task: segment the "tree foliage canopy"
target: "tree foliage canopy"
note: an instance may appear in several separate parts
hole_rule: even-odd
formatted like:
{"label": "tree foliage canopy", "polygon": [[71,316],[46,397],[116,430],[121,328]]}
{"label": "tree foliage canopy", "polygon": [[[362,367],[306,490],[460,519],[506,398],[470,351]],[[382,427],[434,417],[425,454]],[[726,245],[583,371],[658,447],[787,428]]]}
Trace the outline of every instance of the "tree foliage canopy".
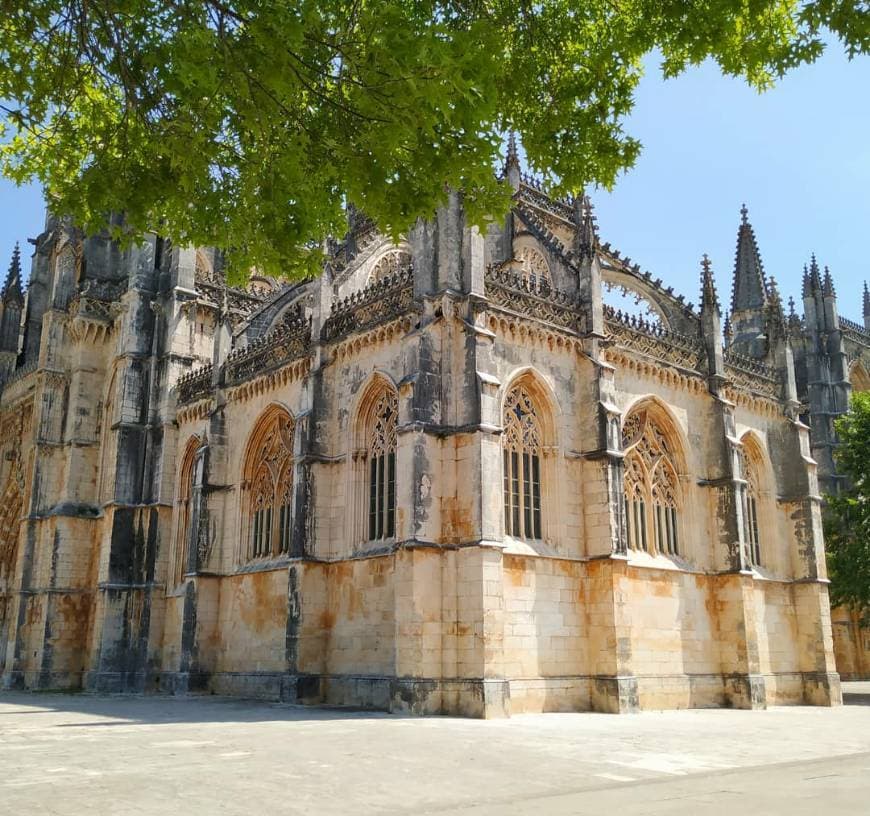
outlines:
{"label": "tree foliage canopy", "polygon": [[72,216],[87,229],[104,228],[106,212],[124,212],[131,231],[158,230],[181,243],[231,248],[240,262],[285,269],[330,234],[342,233],[345,203],[357,205],[382,228],[397,234],[438,207],[447,185],[463,190],[470,215],[477,222],[507,206],[507,190],[492,174],[506,130],[519,131],[530,165],[545,175],[557,194],[574,193],[590,181],[608,186],[635,161],[640,144],[622,129],[641,74],[642,57],[658,49],[666,77],[709,58],[761,90],[793,66],[816,60],[833,33],[851,55],[869,51],[868,3],[839,0],[543,0],[177,0],[2,0],[0,23],[0,98],[3,102],[0,170],[17,181],[37,179],[47,187],[54,211]]}
{"label": "tree foliage canopy", "polygon": [[832,603],[836,606],[845,604],[866,614],[870,611],[870,392],[853,394],[850,412],[836,421],[836,428],[840,442],[835,454],[838,470],[847,477],[849,486],[837,496],[829,496],[825,522],[825,530]]}

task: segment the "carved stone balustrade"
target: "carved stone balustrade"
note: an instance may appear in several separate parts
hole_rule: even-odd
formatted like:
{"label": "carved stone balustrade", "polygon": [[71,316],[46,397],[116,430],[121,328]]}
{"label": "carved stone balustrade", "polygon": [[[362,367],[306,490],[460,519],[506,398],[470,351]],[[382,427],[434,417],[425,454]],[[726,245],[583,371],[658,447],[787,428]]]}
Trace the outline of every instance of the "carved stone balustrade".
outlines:
{"label": "carved stone balustrade", "polygon": [[404,267],[340,301],[333,304],[331,312],[324,324],[321,337],[324,342],[330,342],[350,334],[363,331],[401,316],[414,308],[413,277],[413,269],[410,260]]}
{"label": "carved stone balustrade", "polygon": [[180,377],[177,384],[177,400],[179,405],[190,404],[209,397],[212,391],[213,365],[211,363],[189,372]]}
{"label": "carved stone balustrade", "polygon": [[839,327],[844,336],[859,345],[870,348],[870,333],[861,325],[855,322],[839,316]]}
{"label": "carved stone balustrade", "polygon": [[627,349],[682,368],[697,372],[704,372],[706,365],[706,351],[700,339],[676,333],[664,328],[661,324],[651,322],[637,316],[625,314],[609,306],[604,306],[606,331],[611,340],[617,345]]}
{"label": "carved stone balustrade", "polygon": [[740,354],[732,349],[726,349],[725,354],[725,375],[736,387],[745,389],[751,392],[775,399],[780,399],[782,395],[782,380],[776,369],[754,358]]}
{"label": "carved stone balustrade", "polygon": [[299,305],[287,314],[280,325],[262,337],[255,340],[248,345],[229,354],[222,368],[222,382],[227,386],[237,385],[280,367],[293,360],[304,356],[309,352],[311,336],[311,319],[305,317]]}
{"label": "carved stone balustrade", "polygon": [[502,308],[574,331],[578,331],[578,313],[576,304],[571,296],[553,288],[544,280],[537,280],[519,274],[510,269],[491,266],[485,273],[485,289],[487,298],[492,305]]}

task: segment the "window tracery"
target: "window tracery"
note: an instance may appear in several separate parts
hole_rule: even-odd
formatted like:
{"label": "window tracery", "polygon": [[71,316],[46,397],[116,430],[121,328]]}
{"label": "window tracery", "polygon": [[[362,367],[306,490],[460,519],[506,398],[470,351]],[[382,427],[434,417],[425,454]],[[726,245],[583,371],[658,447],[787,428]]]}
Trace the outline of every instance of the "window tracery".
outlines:
{"label": "window tracery", "polygon": [[623,425],[624,477],[628,546],[633,549],[675,555],[679,555],[679,528],[680,494],[678,473],[673,449],[665,433],[646,411],[639,411],[628,417]]}
{"label": "window tracery", "polygon": [[398,399],[396,393],[390,389],[384,389],[375,402],[371,415],[372,419],[368,439],[367,455],[368,463],[368,537],[370,541],[393,538],[395,534],[396,460],[398,413]]}
{"label": "window tracery", "polygon": [[290,553],[292,529],[293,475],[293,448],[295,425],[288,413],[282,410],[272,410],[262,419],[254,433],[249,451],[246,472],[249,489],[248,506],[249,558],[261,558]]}
{"label": "window tracery", "polygon": [[506,398],[503,411],[503,485],[505,530],[506,534],[523,539],[542,539],[541,478],[542,432],[541,423],[533,398],[521,384],[511,389]]}
{"label": "window tracery", "polygon": [[519,250],[518,257],[521,267],[521,277],[531,290],[536,290],[542,286],[550,287],[552,283],[548,264],[541,252],[530,246],[524,246]]}
{"label": "window tracery", "polygon": [[375,264],[369,276],[368,283],[371,284],[392,276],[403,270],[407,269],[411,262],[411,255],[407,250],[401,249],[394,249],[385,253]]}

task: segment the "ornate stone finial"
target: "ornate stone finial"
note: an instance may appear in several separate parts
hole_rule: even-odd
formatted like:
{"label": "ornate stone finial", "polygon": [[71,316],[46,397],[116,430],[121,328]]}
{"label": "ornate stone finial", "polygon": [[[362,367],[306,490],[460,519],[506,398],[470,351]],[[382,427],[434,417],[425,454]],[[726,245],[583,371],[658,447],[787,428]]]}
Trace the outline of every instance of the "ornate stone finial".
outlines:
{"label": "ornate stone finial", "polygon": [[515,133],[511,131],[508,137],[507,151],[503,171],[503,176],[515,191],[519,190],[523,179],[518,152],[518,148]]}
{"label": "ornate stone finial", "polygon": [[863,291],[863,315],[866,317],[870,317],[870,289],[868,289],[868,284],[865,280]]}
{"label": "ornate stone finial", "polygon": [[821,291],[822,286],[819,268],[815,254],[812,252],[809,271],[810,285],[811,290],[813,293]]}
{"label": "ornate stone finial", "polygon": [[585,193],[582,197],[582,219],[580,227],[579,244],[579,254],[582,259],[590,259],[593,257],[598,245],[598,240],[596,222],[593,205],[590,198]]}
{"label": "ornate stone finial", "polygon": [[745,203],[743,203],[740,210],[741,218],[741,223],[748,226],[748,209]]}
{"label": "ornate stone finial", "polygon": [[832,276],[828,267],[824,266],[823,294],[828,297],[836,297],[836,294]]}
{"label": "ornate stone finial", "polygon": [[516,136],[514,131],[511,131],[508,136],[507,153],[505,163],[506,167],[511,165],[520,166]]}
{"label": "ornate stone finial", "polygon": [[807,297],[811,296],[812,291],[811,288],[811,284],[809,272],[806,263],[803,268],[802,285],[802,297],[806,298]]}
{"label": "ornate stone finial", "polygon": [[768,284],[768,316],[775,333],[780,334],[784,334],[786,327],[786,320],[781,298],[775,278],[771,277]]}
{"label": "ornate stone finial", "polygon": [[726,345],[730,345],[730,343],[733,338],[733,329],[731,323],[730,316],[726,316],[724,325],[723,329],[723,333]]}
{"label": "ornate stone finial", "polygon": [[707,254],[704,252],[701,262],[701,295],[700,306],[702,312],[714,307],[716,311],[720,311],[720,306],[713,276],[711,262]]}
{"label": "ornate stone finial", "polygon": [[3,287],[0,297],[5,303],[12,298],[23,303],[23,296],[21,276],[21,261],[20,244],[16,242],[10,263],[6,280]]}

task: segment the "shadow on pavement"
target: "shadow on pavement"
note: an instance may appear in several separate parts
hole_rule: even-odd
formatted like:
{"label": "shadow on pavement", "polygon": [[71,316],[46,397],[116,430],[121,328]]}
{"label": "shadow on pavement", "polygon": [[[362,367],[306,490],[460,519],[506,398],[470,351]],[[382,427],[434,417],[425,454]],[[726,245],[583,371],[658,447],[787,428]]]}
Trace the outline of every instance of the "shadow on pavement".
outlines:
{"label": "shadow on pavement", "polygon": [[1,692],[0,697],[0,725],[4,716],[28,714],[69,713],[74,721],[55,724],[57,728],[102,727],[180,723],[213,723],[304,722],[340,720],[402,719],[403,715],[341,707],[316,707],[295,705],[251,699],[232,698],[208,695],[167,696],[161,695],[106,695],[15,692]]}

